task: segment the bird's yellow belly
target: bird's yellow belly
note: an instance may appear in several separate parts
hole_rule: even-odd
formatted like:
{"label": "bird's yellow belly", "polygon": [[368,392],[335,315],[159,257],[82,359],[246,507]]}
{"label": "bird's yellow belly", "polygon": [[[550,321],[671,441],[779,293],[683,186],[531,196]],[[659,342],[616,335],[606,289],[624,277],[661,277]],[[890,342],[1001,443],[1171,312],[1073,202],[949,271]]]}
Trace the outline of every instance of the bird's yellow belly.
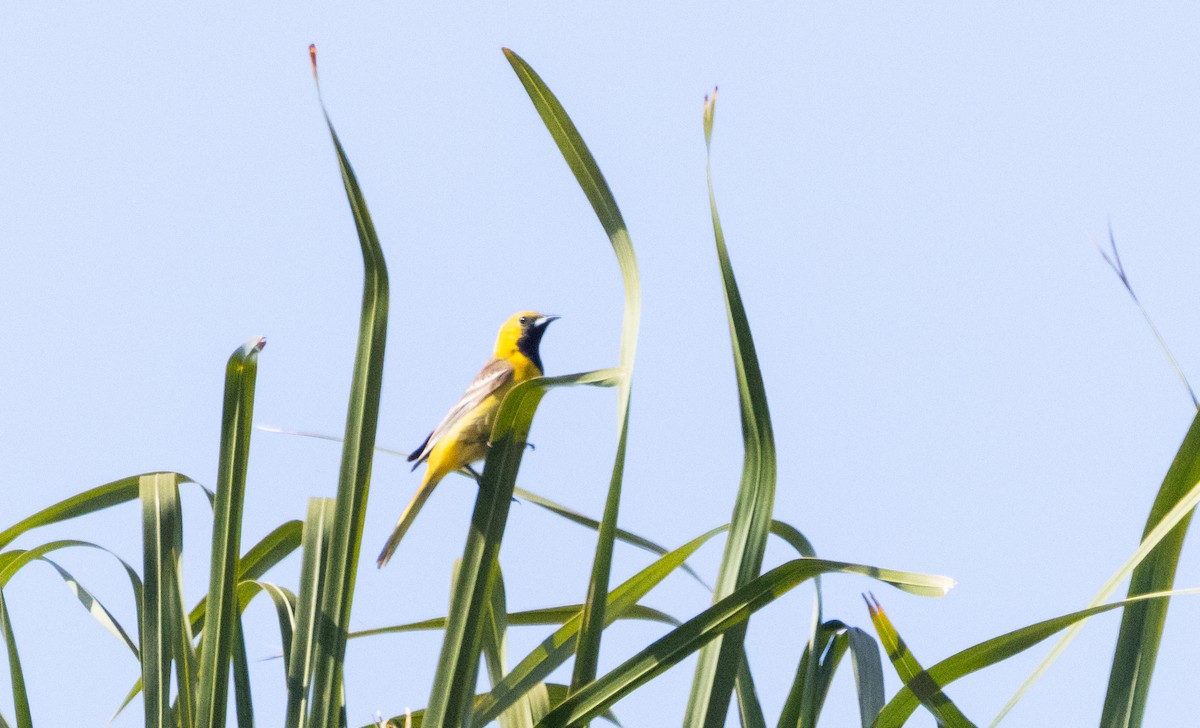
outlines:
{"label": "bird's yellow belly", "polygon": [[504,391],[490,396],[473,411],[464,417],[445,434],[430,452],[428,460],[430,471],[435,472],[441,477],[467,465],[485,458],[489,448],[489,443],[494,417],[504,393]]}

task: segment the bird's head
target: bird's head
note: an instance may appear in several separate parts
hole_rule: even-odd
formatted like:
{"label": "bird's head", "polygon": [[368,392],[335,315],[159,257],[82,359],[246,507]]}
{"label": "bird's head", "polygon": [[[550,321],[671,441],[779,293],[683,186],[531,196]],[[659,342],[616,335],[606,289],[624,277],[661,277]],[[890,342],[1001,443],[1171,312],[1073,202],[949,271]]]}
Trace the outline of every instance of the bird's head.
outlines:
{"label": "bird's head", "polygon": [[524,311],[511,316],[501,328],[496,345],[495,356],[506,357],[516,352],[520,352],[537,366],[538,370],[543,370],[538,347],[548,324],[560,317],[550,316],[530,311]]}

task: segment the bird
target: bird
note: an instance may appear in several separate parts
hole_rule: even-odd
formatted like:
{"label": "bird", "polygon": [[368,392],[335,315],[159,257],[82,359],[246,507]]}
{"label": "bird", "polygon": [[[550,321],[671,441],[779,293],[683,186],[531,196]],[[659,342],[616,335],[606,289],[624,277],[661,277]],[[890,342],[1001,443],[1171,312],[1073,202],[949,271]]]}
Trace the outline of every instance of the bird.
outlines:
{"label": "bird", "polygon": [[494,418],[507,392],[518,383],[543,375],[543,367],[538,348],[547,326],[560,317],[529,311],[513,314],[500,328],[492,357],[477,374],[463,395],[421,445],[408,456],[414,470],[424,461],[428,467],[417,491],[401,515],[377,560],[380,569],[387,564],[421,508],[439,482],[447,475],[486,457]]}

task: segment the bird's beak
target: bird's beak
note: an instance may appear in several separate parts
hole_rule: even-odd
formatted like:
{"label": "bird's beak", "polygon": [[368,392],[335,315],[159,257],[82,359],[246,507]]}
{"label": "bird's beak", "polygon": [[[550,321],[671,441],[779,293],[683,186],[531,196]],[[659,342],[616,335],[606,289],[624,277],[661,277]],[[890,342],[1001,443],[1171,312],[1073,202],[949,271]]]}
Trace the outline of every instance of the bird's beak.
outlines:
{"label": "bird's beak", "polygon": [[534,321],[533,327],[537,329],[543,329],[552,322],[560,318],[560,316],[554,315],[548,315],[544,316],[541,316]]}

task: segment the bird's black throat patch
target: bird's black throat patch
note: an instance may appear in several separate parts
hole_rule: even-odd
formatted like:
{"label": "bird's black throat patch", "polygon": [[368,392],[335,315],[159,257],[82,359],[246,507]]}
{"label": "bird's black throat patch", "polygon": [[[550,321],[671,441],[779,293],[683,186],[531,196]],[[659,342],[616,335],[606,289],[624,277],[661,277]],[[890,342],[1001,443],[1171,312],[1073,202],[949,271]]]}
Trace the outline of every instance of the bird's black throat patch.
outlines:
{"label": "bird's black throat patch", "polygon": [[545,373],[539,351],[540,342],[545,332],[546,324],[529,326],[523,330],[517,342],[517,348],[524,355],[536,366],[539,371]]}

